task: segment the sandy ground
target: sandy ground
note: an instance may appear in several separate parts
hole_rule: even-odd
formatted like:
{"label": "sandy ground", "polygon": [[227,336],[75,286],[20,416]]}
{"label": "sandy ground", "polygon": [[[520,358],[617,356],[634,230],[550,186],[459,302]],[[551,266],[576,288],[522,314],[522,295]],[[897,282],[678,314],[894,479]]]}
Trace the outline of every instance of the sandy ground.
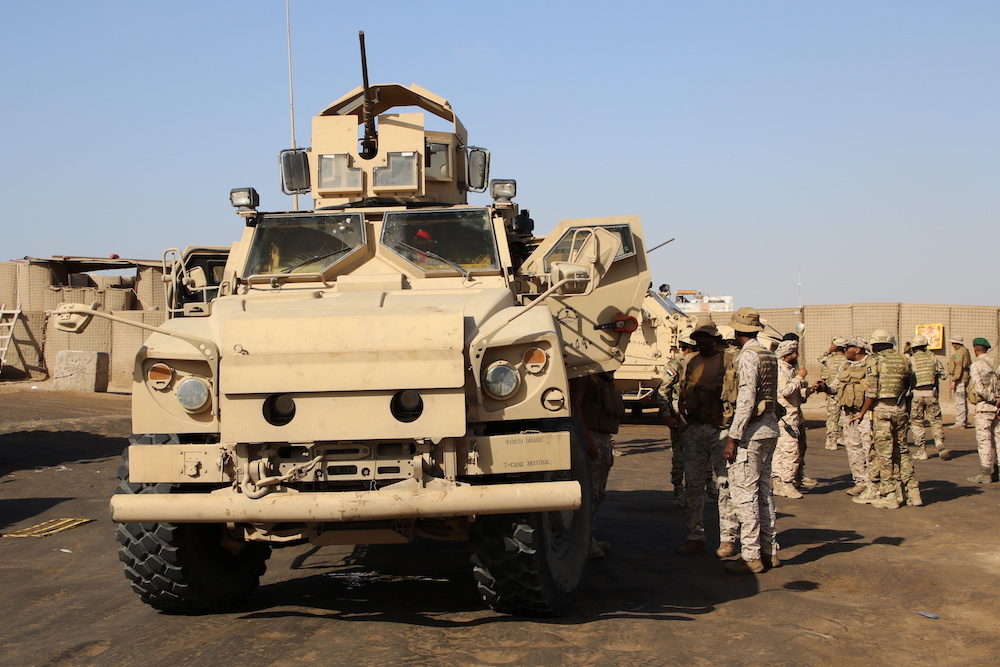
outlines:
{"label": "sandy ground", "polygon": [[185,617],[161,614],[141,603],[122,575],[107,506],[129,428],[127,395],[55,393],[24,385],[0,389],[0,534],[27,527],[55,517],[91,518],[91,523],[45,538],[0,538],[0,577],[5,597],[0,613],[0,665],[400,664],[405,665],[652,665],[677,664],[802,665],[857,664],[964,665],[995,660],[1000,653],[1000,606],[994,589],[1000,573],[1000,540],[994,527],[1000,496],[1000,484],[977,486],[964,481],[978,469],[973,431],[945,431],[955,459],[916,462],[927,506],[891,511],[853,504],[843,491],[850,486],[845,452],[823,450],[824,432],[816,411],[811,414],[807,473],[821,483],[802,500],[778,499],[782,567],[754,577],[728,575],[713,555],[679,556],[672,550],[685,539],[682,512],[673,505],[669,479],[670,447],[665,430],[650,415],[622,426],[606,501],[598,520],[598,535],[613,545],[608,557],[593,561],[575,612],[562,619],[540,620],[500,615],[482,607],[472,584],[465,544],[420,542],[409,545],[353,548],[296,546],[274,551],[262,583],[245,608],[235,613]]}

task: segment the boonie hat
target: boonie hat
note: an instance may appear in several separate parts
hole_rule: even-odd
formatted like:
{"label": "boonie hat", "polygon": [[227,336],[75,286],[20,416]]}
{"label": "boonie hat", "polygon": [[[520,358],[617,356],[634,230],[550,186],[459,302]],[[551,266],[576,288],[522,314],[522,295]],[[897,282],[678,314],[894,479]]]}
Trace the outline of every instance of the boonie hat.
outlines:
{"label": "boonie hat", "polygon": [[960,335],[953,335],[949,340],[950,343],[961,344],[965,345],[964,344],[964,338]]}
{"label": "boonie hat", "polygon": [[696,327],[692,333],[692,339],[695,334],[701,333],[706,334],[712,337],[719,337],[719,332],[714,322],[710,319],[707,320],[703,320],[696,323]]}
{"label": "boonie hat", "polygon": [[852,336],[844,339],[844,347],[857,347],[863,350],[867,349],[867,341],[863,337],[857,336]]}
{"label": "boonie hat", "polygon": [[733,314],[730,325],[736,332],[745,333],[754,333],[763,331],[764,327],[762,326],[759,313],[755,308],[743,307]]}
{"label": "boonie hat", "polygon": [[836,336],[831,341],[834,346],[839,347],[844,347],[846,343],[846,339],[842,337]]}
{"label": "boonie hat", "polygon": [[990,349],[991,345],[987,339],[980,337],[978,337],[973,340],[973,346],[981,346]]}
{"label": "boonie hat", "polygon": [[732,327],[725,325],[718,325],[717,327],[719,334],[723,340],[735,340],[735,331]]}

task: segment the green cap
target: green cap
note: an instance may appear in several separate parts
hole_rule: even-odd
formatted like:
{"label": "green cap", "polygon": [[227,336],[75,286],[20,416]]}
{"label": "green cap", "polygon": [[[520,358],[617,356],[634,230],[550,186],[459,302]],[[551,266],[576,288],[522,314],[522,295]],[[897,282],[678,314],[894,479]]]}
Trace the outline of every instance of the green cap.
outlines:
{"label": "green cap", "polygon": [[980,337],[978,337],[973,340],[973,346],[981,346],[990,349],[991,345],[987,339]]}

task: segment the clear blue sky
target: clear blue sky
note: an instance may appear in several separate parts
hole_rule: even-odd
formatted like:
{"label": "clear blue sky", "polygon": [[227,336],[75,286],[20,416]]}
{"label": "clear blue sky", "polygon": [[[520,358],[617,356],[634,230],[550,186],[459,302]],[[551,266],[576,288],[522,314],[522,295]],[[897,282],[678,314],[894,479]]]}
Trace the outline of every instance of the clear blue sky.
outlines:
{"label": "clear blue sky", "polygon": [[[311,116],[360,82],[357,30],[365,29],[371,81],[418,83],[448,99],[469,129],[471,142],[492,150],[492,177],[518,179],[518,200],[545,233],[561,218],[640,214],[649,247],[675,236],[677,241],[651,254],[655,284],[735,296],[737,306],[796,306],[796,267],[801,264],[803,303],[890,302],[996,304],[997,250],[1000,245],[1000,2],[895,0],[655,2],[351,2],[291,0],[297,139],[307,145]],[[229,245],[242,228],[227,201],[231,187],[256,186],[266,210],[292,208],[278,186],[277,152],[290,144],[284,0],[173,2],[10,0],[0,3],[0,90],[2,259],[63,254],[157,258],[165,248],[195,244]]]}

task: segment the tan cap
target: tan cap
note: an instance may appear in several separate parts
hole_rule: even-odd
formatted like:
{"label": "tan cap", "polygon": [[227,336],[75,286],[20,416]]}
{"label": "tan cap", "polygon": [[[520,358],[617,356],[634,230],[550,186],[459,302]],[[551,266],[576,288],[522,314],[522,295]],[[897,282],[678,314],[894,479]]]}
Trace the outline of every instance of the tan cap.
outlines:
{"label": "tan cap", "polygon": [[715,324],[710,318],[706,320],[699,320],[696,324],[692,335],[692,339],[695,334],[702,333],[714,337],[719,337],[719,332]]}
{"label": "tan cap", "polygon": [[763,331],[764,327],[761,323],[759,312],[755,308],[743,307],[733,314],[730,325],[736,332],[747,333],[753,333]]}
{"label": "tan cap", "polygon": [[964,345],[964,338],[960,335],[953,335],[949,340],[950,343]]}
{"label": "tan cap", "polygon": [[735,340],[735,330],[731,327],[727,325],[718,325],[717,327],[719,334],[723,340]]}
{"label": "tan cap", "polygon": [[832,339],[831,344],[837,347],[844,347],[846,343],[846,339],[843,337],[837,336]]}

